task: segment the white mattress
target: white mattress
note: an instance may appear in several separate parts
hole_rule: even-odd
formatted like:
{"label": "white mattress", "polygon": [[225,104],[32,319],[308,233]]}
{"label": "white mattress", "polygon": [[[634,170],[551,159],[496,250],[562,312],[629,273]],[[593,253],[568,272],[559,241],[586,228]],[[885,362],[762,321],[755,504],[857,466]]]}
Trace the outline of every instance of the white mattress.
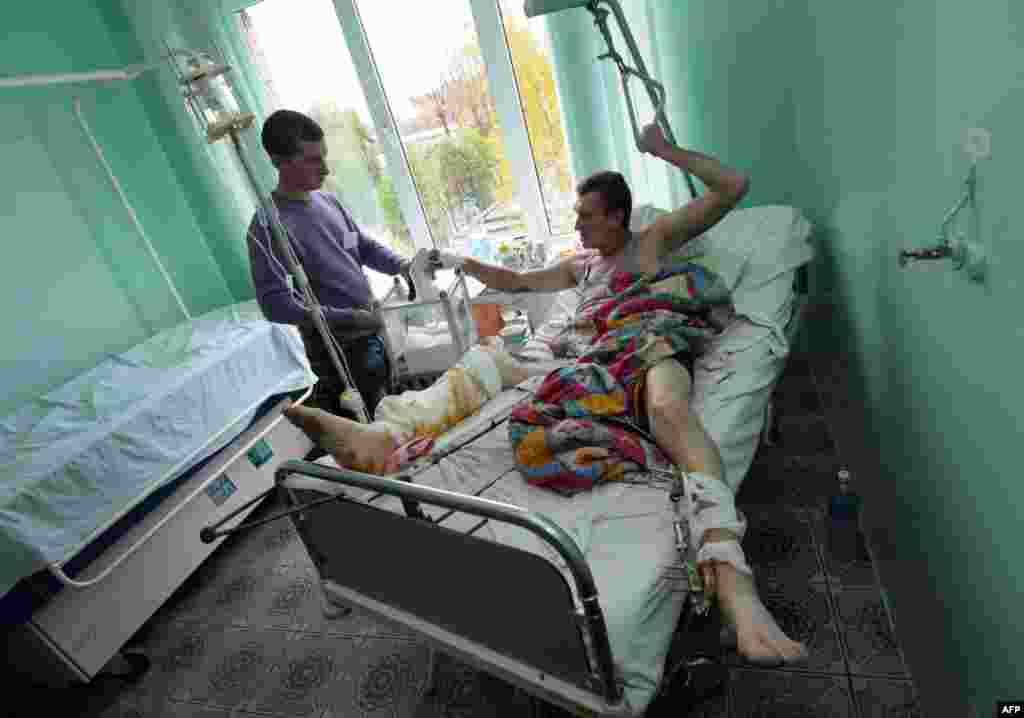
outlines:
{"label": "white mattress", "polygon": [[[516,471],[505,424],[501,425],[414,479],[420,484],[473,495],[493,482],[479,496],[520,506],[547,516],[572,536],[589,564],[598,589],[615,662],[625,681],[625,697],[634,714],[640,714],[654,697],[673,632],[681,612],[685,596],[677,582],[668,580],[664,568],[676,562],[671,506],[666,489],[637,485],[607,484],[569,498],[526,483]],[[540,555],[561,568],[578,602],[572,578],[558,554],[535,535],[519,527],[489,521],[473,535],[484,537]],[[460,443],[494,418],[507,416],[516,402],[528,394],[515,388],[504,392],[486,405],[480,412],[441,438],[445,442]],[[454,514],[441,525],[457,530],[469,530],[481,519],[464,514]],[[403,513],[401,502],[396,497],[380,497],[372,505]],[[339,485],[303,477],[300,484],[330,492],[338,489]],[[438,519],[446,510],[423,505],[424,511]],[[328,456],[319,463],[335,466]],[[290,485],[300,485],[297,477],[290,478]],[[539,384],[539,377],[522,386]]]}
{"label": "white mattress", "polygon": [[121,355],[108,357],[103,363],[0,421],[0,596],[18,581],[49,563],[67,560],[146,496],[227,444],[250,422],[261,403],[273,395],[310,387],[315,381],[296,328],[266,322],[255,301],[215,311],[157,335]]}

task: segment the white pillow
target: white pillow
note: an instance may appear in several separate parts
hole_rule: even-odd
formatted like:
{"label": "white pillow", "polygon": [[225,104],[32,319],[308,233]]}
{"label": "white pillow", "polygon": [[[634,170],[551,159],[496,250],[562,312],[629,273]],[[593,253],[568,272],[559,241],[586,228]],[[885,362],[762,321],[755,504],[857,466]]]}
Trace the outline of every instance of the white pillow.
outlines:
{"label": "white pillow", "polygon": [[[794,270],[814,258],[814,250],[810,243],[811,225],[794,207],[768,205],[732,211],[704,234],[684,244],[680,241],[670,243],[667,255],[671,261],[694,261],[705,265],[720,275],[732,292],[737,311],[752,317],[773,318],[782,314],[790,299]],[[652,222],[666,211],[645,205],[634,210],[632,228],[636,230]]]}

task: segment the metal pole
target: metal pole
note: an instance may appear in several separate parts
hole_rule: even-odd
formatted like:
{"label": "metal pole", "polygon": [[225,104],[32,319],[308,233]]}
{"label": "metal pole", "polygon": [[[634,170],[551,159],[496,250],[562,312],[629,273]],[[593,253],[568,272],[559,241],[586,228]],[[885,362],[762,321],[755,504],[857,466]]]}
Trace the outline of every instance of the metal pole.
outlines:
{"label": "metal pole", "polygon": [[[623,85],[635,137],[639,142],[639,129],[637,125],[635,111],[627,85],[629,73],[635,75],[641,79],[655,108],[656,120],[662,128],[668,141],[675,146],[676,140],[664,109],[666,95],[663,86],[648,74],[642,56],[629,28],[624,14],[617,0],[593,0],[586,8],[595,16],[595,22],[604,37],[610,52],[598,59],[610,58],[618,65]],[[637,68],[633,70],[625,65],[615,49],[610,31],[607,25],[607,11],[599,9],[598,5],[603,2],[608,5],[614,14]],[[692,198],[696,199],[698,195],[693,179],[687,171],[682,170]]]}
{"label": "metal pole", "polygon": [[245,149],[241,144],[236,129],[232,128],[229,133],[232,141],[255,196],[266,212],[270,221],[271,234],[279,250],[284,257],[290,271],[294,277],[299,290],[310,308],[310,315],[324,343],[332,363],[349,388],[358,398],[357,419],[363,423],[370,423],[364,400],[349,372],[344,357],[340,355],[325,319],[323,310],[309,284],[307,275],[279,225],[276,209],[272,204],[273,200],[262,196],[252,168],[248,160]]}

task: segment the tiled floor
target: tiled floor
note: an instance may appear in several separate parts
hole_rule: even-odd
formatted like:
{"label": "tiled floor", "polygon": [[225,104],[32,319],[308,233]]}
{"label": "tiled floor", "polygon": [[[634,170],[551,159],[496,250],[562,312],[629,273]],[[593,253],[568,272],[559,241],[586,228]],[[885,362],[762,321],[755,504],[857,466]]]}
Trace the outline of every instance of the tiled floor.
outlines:
{"label": "tiled floor", "polygon": [[[151,670],[132,686],[113,680],[62,694],[32,692],[19,715],[73,715],[108,718],[288,716],[529,716],[534,708],[523,694],[458,662],[440,657],[431,676],[428,650],[411,638],[359,615],[331,621],[323,616],[311,561],[288,523],[276,522],[226,542],[131,642],[153,660]],[[869,561],[834,558],[828,548],[825,506],[841,463],[823,406],[836,405],[837,398],[819,396],[818,387],[838,385],[834,381],[815,382],[808,362],[794,356],[777,393],[780,446],[762,448],[737,500],[751,522],[744,544],[765,603],[789,634],[809,644],[811,660],[796,669],[756,669],[743,664],[731,651],[717,649],[730,674],[725,689],[690,714],[706,718],[811,717],[863,718],[919,716],[914,694]],[[656,714],[681,715],[681,706],[666,702]]]}

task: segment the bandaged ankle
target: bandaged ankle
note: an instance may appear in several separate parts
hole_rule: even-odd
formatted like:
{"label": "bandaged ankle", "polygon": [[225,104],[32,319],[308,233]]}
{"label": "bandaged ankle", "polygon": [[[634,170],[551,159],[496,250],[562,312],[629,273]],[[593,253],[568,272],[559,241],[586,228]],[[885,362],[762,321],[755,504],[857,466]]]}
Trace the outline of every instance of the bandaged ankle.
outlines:
{"label": "bandaged ankle", "polygon": [[753,572],[747,563],[741,547],[737,541],[730,540],[726,541],[713,541],[705,543],[697,553],[698,566],[709,561],[727,563],[731,565],[738,571],[753,576]]}
{"label": "bandaged ankle", "polygon": [[472,347],[460,360],[461,365],[469,375],[485,393],[488,399],[496,397],[502,388],[502,378],[493,353],[477,347]]}
{"label": "bandaged ankle", "polygon": [[692,515],[690,519],[690,529],[692,545],[701,548],[705,533],[710,529],[722,529],[730,531],[736,535],[737,539],[742,539],[746,528],[745,518],[737,511],[732,490],[722,481],[697,473],[686,473],[685,482],[688,501]]}

